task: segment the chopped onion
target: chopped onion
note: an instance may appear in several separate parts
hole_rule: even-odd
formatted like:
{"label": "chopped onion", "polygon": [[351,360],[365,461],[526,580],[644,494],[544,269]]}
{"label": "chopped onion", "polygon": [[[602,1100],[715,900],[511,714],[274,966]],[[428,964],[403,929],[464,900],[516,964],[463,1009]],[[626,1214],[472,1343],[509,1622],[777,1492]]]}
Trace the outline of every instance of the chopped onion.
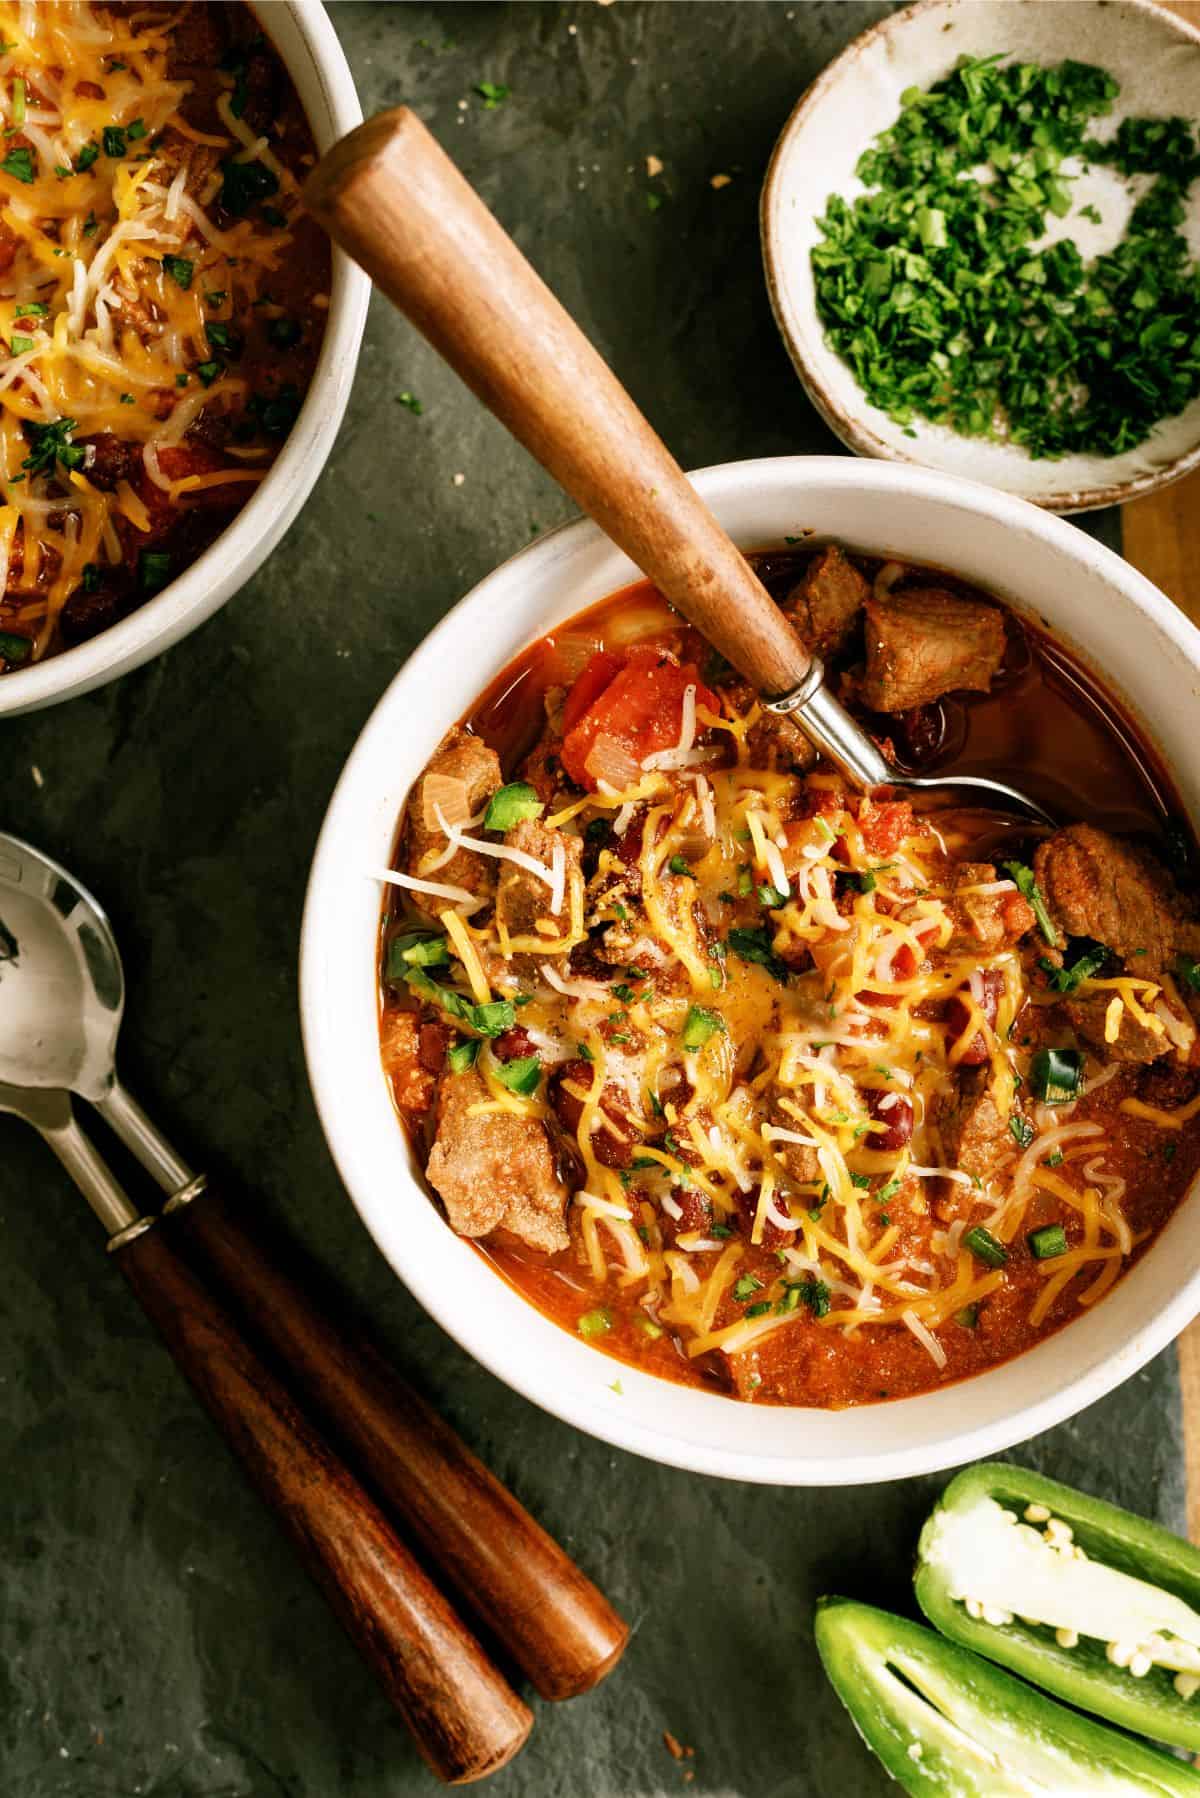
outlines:
{"label": "chopped onion", "polygon": [[601,733],[594,741],[585,760],[585,771],[599,783],[603,782],[614,792],[623,792],[637,783],[641,770],[639,764],[619,741],[610,735]]}
{"label": "chopped onion", "polygon": [[424,825],[427,830],[442,829],[441,818],[453,825],[463,825],[471,819],[465,779],[437,772],[429,772],[422,781],[422,808]]}

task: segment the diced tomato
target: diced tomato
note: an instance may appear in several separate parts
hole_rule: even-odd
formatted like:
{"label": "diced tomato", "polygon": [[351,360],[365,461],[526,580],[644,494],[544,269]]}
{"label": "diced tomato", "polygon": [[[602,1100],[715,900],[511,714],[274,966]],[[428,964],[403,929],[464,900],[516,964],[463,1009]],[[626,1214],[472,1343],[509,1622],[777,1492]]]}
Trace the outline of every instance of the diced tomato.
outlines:
{"label": "diced tomato", "polygon": [[858,819],[865,847],[871,854],[884,855],[894,852],[914,827],[911,803],[904,801],[889,801],[877,802],[865,797],[859,804]]}
{"label": "diced tomato", "polygon": [[647,755],[669,748],[679,741],[685,689],[694,684],[697,704],[715,711],[720,708],[716,696],[702,683],[696,666],[680,664],[664,650],[637,644],[619,655],[604,650],[592,657],[568,695],[564,712],[565,735],[561,755],[562,766],[576,783],[594,790],[595,782],[585,764],[598,737],[608,737],[638,763]]}
{"label": "diced tomato", "polygon": [[619,653],[604,650],[593,653],[572,686],[566,698],[563,715],[563,732],[568,734],[625,665],[625,657]]}

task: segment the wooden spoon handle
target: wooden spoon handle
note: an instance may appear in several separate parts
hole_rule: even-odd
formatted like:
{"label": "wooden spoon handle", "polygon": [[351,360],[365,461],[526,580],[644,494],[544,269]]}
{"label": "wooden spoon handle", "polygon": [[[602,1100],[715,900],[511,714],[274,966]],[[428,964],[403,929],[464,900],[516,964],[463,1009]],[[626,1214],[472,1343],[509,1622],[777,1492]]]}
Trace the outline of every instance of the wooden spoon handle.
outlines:
{"label": "wooden spoon handle", "polygon": [[705,505],[617,379],[413,111],[402,107],[374,117],[334,146],[305,184],[305,204],[326,229],[408,316],[490,409],[722,654],[768,697],[785,694],[801,683],[811,659],[741,554]]}
{"label": "wooden spoon handle", "polygon": [[533,1718],[373,1503],[294,1404],[282,1385],[257,1359],[203,1285],[174,1253],[159,1226],[112,1240],[117,1261],[140,1302],[264,1501],[271,1507],[353,1641],[403,1716],[431,1769],[446,1783],[468,1783],[500,1769],[517,1753],[529,1734]]}
{"label": "wooden spoon handle", "polygon": [[326,1310],[285,1267],[286,1253],[277,1242],[268,1255],[223,1198],[211,1191],[168,1207],[168,1221],[264,1340],[385,1503],[408,1525],[422,1547],[546,1699],[567,1699],[591,1688],[618,1662],[628,1638],[628,1627],[584,1573],[470,1450],[449,1425],[403,1382],[368,1344],[331,1325]]}

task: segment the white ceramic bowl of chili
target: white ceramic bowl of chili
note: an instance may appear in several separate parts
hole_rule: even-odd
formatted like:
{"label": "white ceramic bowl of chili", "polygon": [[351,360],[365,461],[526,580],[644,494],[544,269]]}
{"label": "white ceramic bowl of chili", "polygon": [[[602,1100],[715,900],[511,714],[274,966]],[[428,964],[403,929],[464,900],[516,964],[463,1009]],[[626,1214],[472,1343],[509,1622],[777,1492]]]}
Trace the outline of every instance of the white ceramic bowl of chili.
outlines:
{"label": "white ceramic bowl of chili", "polygon": [[[240,590],[277,545],[298,514],[327,460],[349,400],[370,294],[369,277],[335,249],[325,335],[313,378],[297,419],[270,470],[250,500],[209,548],[150,600],[93,639],[0,678],[0,716],[14,716],[77,697],[150,660],[199,626]],[[280,0],[269,8],[267,23],[271,41],[289,73],[321,154],[362,120],[362,112],[348,63],[321,0]]]}
{"label": "white ceramic bowl of chili", "polygon": [[[310,1077],[324,1129],[346,1187],[380,1249],[410,1290],[447,1332],[499,1378],[556,1416],[614,1445],[697,1472],[774,1484],[856,1484],[919,1475],[995,1454],[1075,1414],[1133,1374],[1200,1311],[1200,1239],[1194,1190],[1138,1264],[1100,1304],[1028,1352],[966,1381],[924,1395],[839,1411],[750,1405],[660,1379],[616,1362],[542,1316],[451,1229],[428,1193],[390,1095],[379,1055],[377,962],[382,892],[368,871],[388,864],[406,793],[444,732],[524,646],[637,577],[634,567],[591,523],[579,521],[538,540],[489,575],[444,619],[393,680],[358,741],[332,798],[313,863],[302,933],[301,1010]],[[1191,819],[1200,819],[1200,759],[1195,748],[1200,632],[1149,582],[1077,528],[1019,498],[939,472],[845,459],[780,458],[716,466],[691,477],[727,530],[745,549],[777,546],[807,530],[860,549],[947,567],[1042,622],[1120,695],[1170,768]]]}

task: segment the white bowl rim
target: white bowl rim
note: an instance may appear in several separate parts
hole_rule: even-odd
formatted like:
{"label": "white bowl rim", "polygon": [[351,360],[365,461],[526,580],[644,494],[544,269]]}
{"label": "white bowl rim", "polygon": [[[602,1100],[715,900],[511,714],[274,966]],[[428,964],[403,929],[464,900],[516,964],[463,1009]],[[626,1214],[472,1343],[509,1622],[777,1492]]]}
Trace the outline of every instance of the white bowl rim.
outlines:
{"label": "white bowl rim", "polygon": [[[370,277],[339,250],[334,250],[329,311],[321,351],[299,414],[267,476],[232,521],[200,556],[157,594],[97,636],[32,666],[0,677],[0,718],[40,708],[83,694],[158,655],[209,618],[250,579],[293,522],[324,467],[349,401],[371,290]],[[362,111],[346,56],[321,0],[281,0],[294,19],[316,68],[327,105],[331,142],[362,122]]]}
{"label": "white bowl rim", "polygon": [[[776,186],[790,139],[822,101],[826,92],[842,75],[845,65],[878,39],[892,38],[916,13],[961,4],[961,0],[915,0],[912,4],[884,17],[862,31],[833,58],[803,92],[788,117],[773,148],[760,194],[759,211],[760,240],[766,286],[777,330],[808,397],[834,435],[859,456],[919,467],[929,466],[922,459],[883,439],[861,415],[853,414],[837,402],[796,339],[778,272],[775,242]],[[1200,467],[1199,443],[1164,465],[1123,481],[1029,496],[1027,501],[1049,512],[1074,513],[1119,505],[1167,487]],[[1152,0],[1123,0],[1124,4],[1146,14],[1187,42],[1200,45],[1200,27]]]}
{"label": "white bowl rim", "polygon": [[[752,1483],[817,1487],[868,1484],[925,1475],[996,1455],[1072,1417],[1128,1379],[1177,1336],[1200,1310],[1199,1270],[1124,1345],[1103,1353],[1068,1383],[986,1425],[949,1432],[937,1445],[905,1445],[873,1453],[805,1457],[715,1448],[635,1423],[553,1375],[519,1378],[505,1365],[504,1347],[486,1327],[445,1299],[443,1285],[412,1256],[403,1266],[388,1249],[387,1193],[381,1196],[343,1108],[338,1050],[324,1001],[322,953],[333,896],[346,874],[341,822],[358,804],[360,788],[372,779],[377,745],[390,740],[409,688],[437,683],[438,669],[456,639],[485,623],[496,577],[554,545],[561,551],[604,541],[598,526],[582,518],[563,525],[522,548],[483,578],[444,616],[392,678],[355,743],[332,795],[314,855],[301,927],[299,985],[302,1036],[315,1107],[347,1194],[383,1256],[427,1313],[471,1356],[512,1389],[557,1418],[617,1448],[681,1469]],[[717,464],[687,474],[702,494],[715,504],[720,489],[741,480],[763,480],[802,468],[819,481],[869,499],[872,488],[981,514],[1091,568],[1097,576],[1122,589],[1200,676],[1200,631],[1152,583],[1114,552],[1062,518],[1015,495],[939,471],[842,457],[780,456]],[[602,1357],[617,1375],[630,1372],[627,1365]],[[713,1402],[742,1408],[738,1401],[717,1395]],[[886,1409],[920,1400],[891,1400]]]}

